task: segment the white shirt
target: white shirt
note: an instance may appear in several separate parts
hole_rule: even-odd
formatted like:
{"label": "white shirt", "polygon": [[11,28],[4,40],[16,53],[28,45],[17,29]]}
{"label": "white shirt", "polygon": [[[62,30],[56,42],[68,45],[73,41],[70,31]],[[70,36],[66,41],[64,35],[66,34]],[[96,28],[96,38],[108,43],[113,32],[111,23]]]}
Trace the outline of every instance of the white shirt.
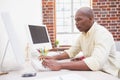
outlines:
{"label": "white shirt", "polygon": [[77,40],[75,45],[74,45],[68,50],[65,51],[68,53],[69,57],[73,57],[76,56],[81,50],[83,53],[83,54],[85,57],[84,61],[90,69],[94,71],[95,70],[101,70],[116,76],[118,76],[118,72],[120,68],[120,55],[118,58],[118,55],[116,53],[115,43],[112,35],[107,29],[100,25],[95,22],[88,32],[86,33],[82,32]]}

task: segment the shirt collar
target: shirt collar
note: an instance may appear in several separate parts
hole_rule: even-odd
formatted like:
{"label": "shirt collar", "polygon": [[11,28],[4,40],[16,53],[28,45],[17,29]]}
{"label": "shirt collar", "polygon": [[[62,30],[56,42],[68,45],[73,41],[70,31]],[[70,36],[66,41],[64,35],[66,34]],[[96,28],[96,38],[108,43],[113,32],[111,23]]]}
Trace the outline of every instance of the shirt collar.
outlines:
{"label": "shirt collar", "polygon": [[87,33],[83,32],[81,33],[85,36],[88,36],[92,33],[95,28],[94,28],[97,23],[95,21],[92,26]]}

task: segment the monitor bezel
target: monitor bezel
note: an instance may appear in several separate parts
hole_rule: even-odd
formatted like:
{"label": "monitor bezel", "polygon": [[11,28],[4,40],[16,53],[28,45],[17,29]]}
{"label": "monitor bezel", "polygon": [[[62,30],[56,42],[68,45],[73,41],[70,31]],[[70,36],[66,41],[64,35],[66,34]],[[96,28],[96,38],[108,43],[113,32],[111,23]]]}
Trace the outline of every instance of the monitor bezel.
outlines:
{"label": "monitor bezel", "polygon": [[[51,49],[52,49],[52,46],[49,34],[48,35],[48,31],[46,25],[33,25],[29,24],[28,26],[28,30],[29,34],[28,32],[29,37],[30,45],[33,51],[34,50],[42,48]],[[44,27],[45,28],[48,39],[49,42],[41,43],[35,43],[34,45],[32,38],[30,31],[30,30],[29,26],[40,27]]]}

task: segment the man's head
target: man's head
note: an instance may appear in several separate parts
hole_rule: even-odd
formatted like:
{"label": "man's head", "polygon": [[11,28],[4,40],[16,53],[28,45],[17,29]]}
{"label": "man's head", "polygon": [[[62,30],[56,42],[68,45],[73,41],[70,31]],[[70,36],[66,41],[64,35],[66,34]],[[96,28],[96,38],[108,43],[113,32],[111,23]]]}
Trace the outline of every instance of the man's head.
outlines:
{"label": "man's head", "polygon": [[77,10],[79,11],[77,11],[75,16],[76,26],[77,27],[79,31],[83,32],[87,32],[91,27],[92,26],[94,21],[94,17],[93,10],[91,8],[87,7],[83,7],[79,9]]}

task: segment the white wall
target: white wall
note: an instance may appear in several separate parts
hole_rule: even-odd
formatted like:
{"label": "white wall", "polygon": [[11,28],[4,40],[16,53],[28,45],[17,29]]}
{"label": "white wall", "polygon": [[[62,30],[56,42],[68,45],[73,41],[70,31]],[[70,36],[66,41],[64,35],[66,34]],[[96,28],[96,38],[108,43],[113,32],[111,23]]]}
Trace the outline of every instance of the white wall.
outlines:
{"label": "white wall", "polygon": [[15,29],[17,33],[15,34],[17,34],[19,39],[22,43],[22,46],[25,48],[26,45],[28,41],[27,31],[26,33],[27,30],[26,29],[28,26],[28,24],[42,24],[42,16],[41,12],[42,14],[41,0],[0,0],[0,11],[8,11],[10,14],[11,15],[13,24]]}

